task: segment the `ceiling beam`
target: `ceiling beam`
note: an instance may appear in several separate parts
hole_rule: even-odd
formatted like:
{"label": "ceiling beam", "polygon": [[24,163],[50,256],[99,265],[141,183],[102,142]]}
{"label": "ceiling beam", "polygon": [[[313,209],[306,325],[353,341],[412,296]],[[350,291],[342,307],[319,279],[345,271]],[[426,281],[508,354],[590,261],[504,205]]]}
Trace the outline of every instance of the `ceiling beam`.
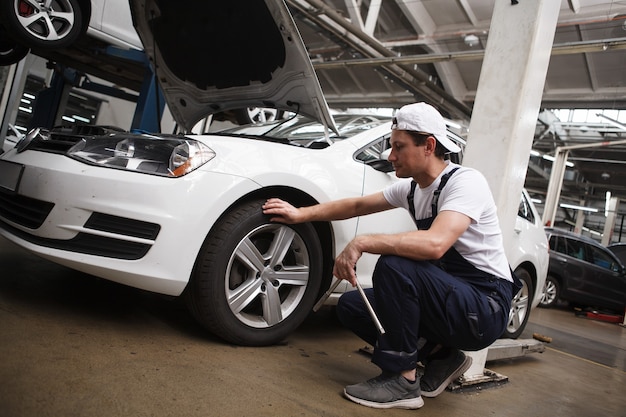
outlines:
{"label": "ceiling beam", "polygon": [[[287,0],[288,4],[312,21],[334,34],[363,55],[376,59],[384,59],[396,56],[394,52],[388,49],[377,40],[361,30],[335,11],[321,0]],[[415,95],[422,97],[449,113],[450,117],[465,119],[471,116],[471,108],[440,87],[432,81],[430,75],[413,65],[405,65],[393,63],[385,63],[380,66],[398,80]]]}
{"label": "ceiling beam", "polygon": [[[386,64],[396,64],[400,65],[413,64],[425,64],[445,61],[466,60],[481,60],[484,56],[484,50],[477,51],[455,52],[417,55],[397,56],[330,61],[321,63],[314,63],[315,67],[321,69],[340,68],[352,66],[378,66]],[[626,38],[620,38],[595,41],[585,41],[554,45],[552,49],[551,55],[564,55],[594,52],[603,52],[609,50],[622,50],[626,49]]]}
{"label": "ceiling beam", "polygon": [[580,1],[578,0],[568,0],[568,2],[570,9],[573,13],[578,13],[580,10]]}
{"label": "ceiling beam", "polygon": [[475,15],[470,5],[468,0],[457,0],[461,8],[472,25],[473,26],[477,26],[478,24],[478,20]]}

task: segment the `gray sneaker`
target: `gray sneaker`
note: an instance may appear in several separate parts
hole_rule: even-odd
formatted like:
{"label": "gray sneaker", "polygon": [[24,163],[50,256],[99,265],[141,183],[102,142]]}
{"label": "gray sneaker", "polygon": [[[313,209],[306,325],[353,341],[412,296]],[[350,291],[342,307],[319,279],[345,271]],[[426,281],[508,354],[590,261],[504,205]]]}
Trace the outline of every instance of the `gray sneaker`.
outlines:
{"label": "gray sneaker", "polygon": [[420,395],[420,388],[419,379],[413,384],[400,375],[383,372],[381,375],[361,383],[345,387],[344,394],[347,398],[359,404],[374,408],[390,408],[417,409],[422,407],[424,403]]}
{"label": "gray sneaker", "polygon": [[420,380],[421,390],[421,394],[425,397],[435,397],[442,393],[450,383],[463,374],[471,366],[472,358],[467,356],[461,351],[457,349],[450,349],[449,353],[443,357],[426,361],[423,375]]}

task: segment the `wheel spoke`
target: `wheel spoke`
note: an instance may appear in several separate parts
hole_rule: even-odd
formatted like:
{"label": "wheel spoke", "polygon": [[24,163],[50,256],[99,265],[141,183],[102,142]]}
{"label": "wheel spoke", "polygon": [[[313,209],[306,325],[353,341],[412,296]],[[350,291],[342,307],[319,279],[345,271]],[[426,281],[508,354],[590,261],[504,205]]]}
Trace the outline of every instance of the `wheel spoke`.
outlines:
{"label": "wheel spoke", "polygon": [[234,290],[229,293],[228,303],[233,312],[237,314],[247,307],[258,295],[262,293],[262,280],[253,280],[251,279],[246,281]]}
{"label": "wheel spoke", "polygon": [[510,311],[509,322],[509,328],[512,329],[518,329],[521,323],[520,318],[520,316],[517,309],[513,309]]}
{"label": "wheel spoke", "polygon": [[32,24],[43,18],[44,19],[48,18],[46,14],[39,11],[37,11],[37,12],[27,16],[23,16],[19,15],[17,17],[18,20],[22,26],[22,27],[27,28]]}
{"label": "wheel spoke", "polygon": [[528,303],[529,299],[528,295],[525,295],[521,294],[513,300],[513,304],[516,308],[520,308],[525,307]]}
{"label": "wheel spoke", "polygon": [[258,272],[262,271],[265,267],[264,262],[265,261],[263,256],[258,249],[254,244],[249,238],[245,238],[239,245],[236,250],[235,256],[246,265],[247,265],[249,269]]}
{"label": "wheel spoke", "polygon": [[271,326],[277,324],[282,321],[283,317],[280,297],[278,292],[278,288],[271,285],[267,285],[266,288],[266,292],[264,297],[262,297],[263,312],[263,316],[267,324]]}
{"label": "wheel spoke", "polygon": [[284,259],[291,245],[292,245],[295,233],[291,228],[282,226],[277,232],[268,251],[268,256],[270,260],[270,266],[273,267],[281,263]]}
{"label": "wheel spoke", "polygon": [[308,283],[309,275],[309,267],[301,265],[301,266],[290,267],[286,267],[278,271],[272,272],[271,278],[279,281],[281,285],[303,286]]}
{"label": "wheel spoke", "polygon": [[67,24],[71,26],[74,24],[74,13],[70,12],[65,12],[51,11],[50,13],[50,17],[54,20],[61,20],[63,21]]}

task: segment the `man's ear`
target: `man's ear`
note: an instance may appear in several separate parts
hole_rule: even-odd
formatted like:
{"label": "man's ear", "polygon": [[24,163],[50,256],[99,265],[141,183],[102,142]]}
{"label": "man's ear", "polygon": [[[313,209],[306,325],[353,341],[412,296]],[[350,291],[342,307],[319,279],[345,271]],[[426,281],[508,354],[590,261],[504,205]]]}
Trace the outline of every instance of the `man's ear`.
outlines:
{"label": "man's ear", "polygon": [[430,153],[434,153],[437,145],[437,142],[434,136],[428,136],[427,140],[426,138],[426,144],[425,149],[430,155]]}

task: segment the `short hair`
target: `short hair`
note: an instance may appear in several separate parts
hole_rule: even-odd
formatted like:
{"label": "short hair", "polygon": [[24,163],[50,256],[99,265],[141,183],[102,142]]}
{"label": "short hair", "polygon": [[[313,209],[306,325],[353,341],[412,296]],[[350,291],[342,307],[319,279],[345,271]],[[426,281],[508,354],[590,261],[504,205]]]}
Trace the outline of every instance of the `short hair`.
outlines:
{"label": "short hair", "polygon": [[413,141],[416,146],[421,146],[425,144],[428,137],[432,136],[436,140],[435,156],[445,160],[448,156],[449,151],[435,138],[435,136],[429,133],[412,131],[406,130],[406,131],[411,137]]}

